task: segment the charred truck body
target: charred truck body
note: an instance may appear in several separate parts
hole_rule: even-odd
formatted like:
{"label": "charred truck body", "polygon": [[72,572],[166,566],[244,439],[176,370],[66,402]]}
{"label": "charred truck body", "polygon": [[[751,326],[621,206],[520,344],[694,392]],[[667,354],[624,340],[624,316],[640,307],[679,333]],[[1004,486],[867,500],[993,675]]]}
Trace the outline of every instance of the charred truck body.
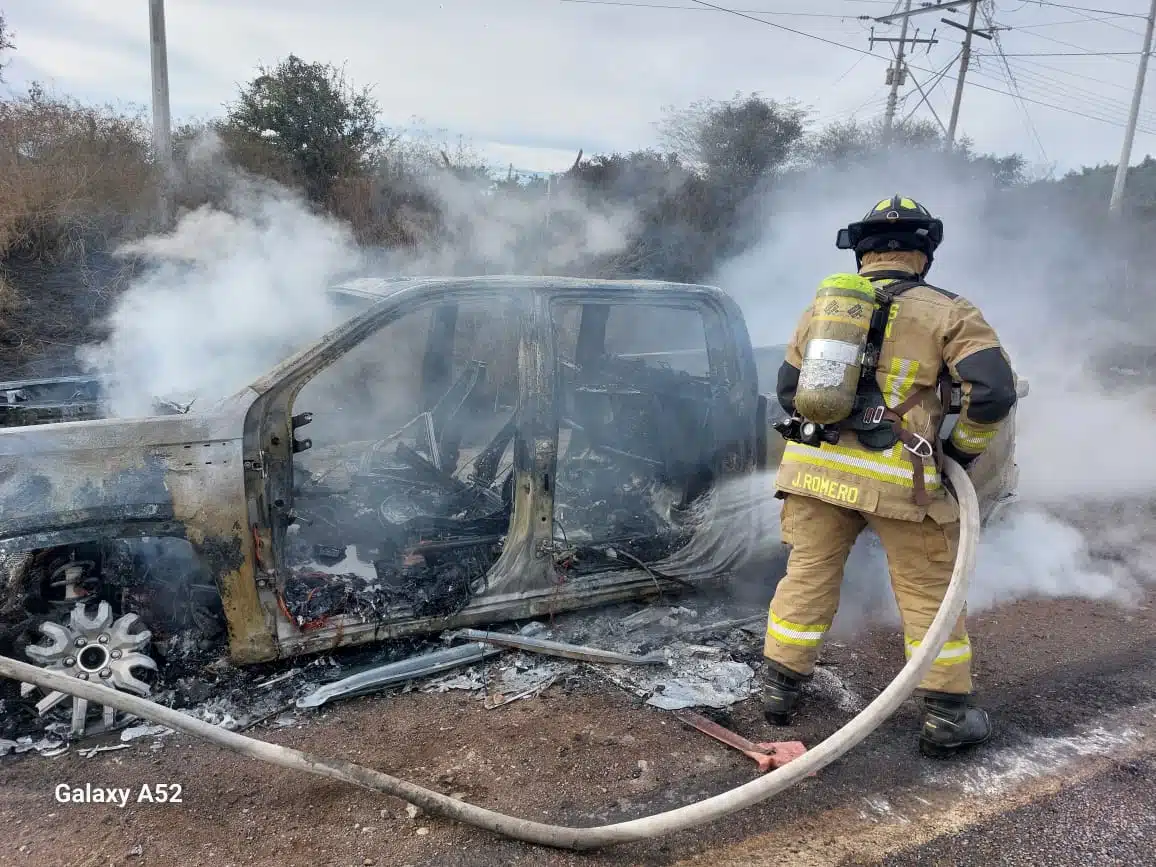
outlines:
{"label": "charred truck body", "polygon": [[[138,614],[162,657],[226,640],[232,661],[245,664],[457,627],[530,617],[654,594],[665,586],[711,581],[732,573],[763,535],[757,524],[772,491],[755,481],[757,470],[777,466],[783,443],[770,426],[782,412],[759,393],[760,371],[771,382],[783,349],[753,349],[739,307],[718,288],[657,282],[497,277],[393,281],[360,280],[333,291],[350,307],[350,320],[213,409],[142,419],[91,418],[91,395],[82,419],[0,429],[0,549],[7,565],[0,605],[4,652],[23,653],[44,620],[62,620],[79,603],[106,602],[114,615]],[[1013,421],[972,470],[987,515],[1015,489]],[[718,497],[728,486],[743,496]]]}

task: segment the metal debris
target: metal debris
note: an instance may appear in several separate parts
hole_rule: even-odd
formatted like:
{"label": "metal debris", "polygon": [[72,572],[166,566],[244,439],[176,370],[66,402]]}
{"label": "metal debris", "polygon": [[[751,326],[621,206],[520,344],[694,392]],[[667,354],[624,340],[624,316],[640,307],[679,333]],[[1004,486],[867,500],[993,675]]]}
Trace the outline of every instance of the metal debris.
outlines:
{"label": "metal debris", "polygon": [[151,736],[159,736],[172,733],[172,730],[162,725],[152,725],[144,724],[130,727],[121,731],[120,736],[121,742],[129,742],[139,738]]}
{"label": "metal debris", "polygon": [[510,634],[468,629],[463,629],[454,634],[475,641],[482,642],[591,663],[628,665],[663,665],[667,663],[666,657],[661,654],[652,654],[644,656],[614,652],[572,644]]}
{"label": "metal debris", "polygon": [[652,706],[669,710],[692,707],[724,708],[750,697],[753,685],[754,671],[748,664],[732,661],[717,661],[704,664],[700,667],[687,666],[681,675],[658,680],[653,686],[653,691],[646,703]]}
{"label": "metal debris", "polygon": [[[111,605],[101,600],[94,616],[89,617],[83,602],[78,602],[71,612],[67,627],[48,620],[38,628],[52,642],[47,646],[30,645],[26,650],[27,656],[48,669],[86,680],[90,679],[107,686],[144,696],[150,693],[149,685],[135,676],[133,670],[139,668],[156,671],[156,663],[146,654],[139,652],[151,639],[150,631],[130,632],[140,619],[136,614],[127,614],[114,620]],[[66,700],[72,701],[72,720],[70,733],[75,737],[83,736],[86,730],[88,701],[54,690],[35,705],[41,716]],[[112,727],[116,721],[115,708],[102,707],[104,729]],[[23,682],[20,693],[27,696],[37,687]]]}
{"label": "metal debris", "polygon": [[91,758],[100,753],[105,752],[117,751],[131,748],[130,744],[119,744],[115,745],[98,745],[86,748],[78,749],[78,755],[84,758]]}
{"label": "metal debris", "polygon": [[260,689],[268,688],[276,684],[287,680],[295,676],[300,673],[300,669],[294,668],[289,671],[277,676],[272,677],[259,683],[255,684],[255,688]]}
{"label": "metal debris", "polygon": [[766,620],[766,614],[761,614],[744,618],[734,619],[688,627],[679,630],[679,634],[684,635],[710,634],[748,626]]}
{"label": "metal debris", "polygon": [[[67,743],[58,737],[45,737],[35,742],[31,736],[18,737],[15,742],[8,740],[0,742],[0,756],[10,751],[20,754],[35,751],[43,757],[50,758],[64,754],[69,748]],[[16,744],[9,748],[8,744]]]}
{"label": "metal debris", "polygon": [[623,689],[645,700],[648,705],[668,710],[692,707],[725,708],[750,697],[755,688],[754,671],[749,665],[729,658],[722,649],[674,642],[664,648],[667,667],[663,669],[618,666],[596,667],[591,670]]}
{"label": "metal debris", "polygon": [[676,718],[715,739],[743,753],[756,762],[760,773],[765,773],[803,755],[806,751],[805,745],[798,741],[782,742],[766,742],[754,743],[711,720],[698,714],[680,710],[674,714]]}
{"label": "metal debris", "polygon": [[515,693],[502,692],[486,695],[483,704],[488,711],[519,700],[532,697],[540,694],[553,685],[561,674],[560,670],[555,669],[546,671],[542,677],[527,688]]}
{"label": "metal debris", "polygon": [[464,673],[450,675],[430,681],[420,688],[420,692],[442,694],[448,691],[454,690],[475,691],[484,689],[486,685],[485,679],[480,671],[472,669]]}
{"label": "metal debris", "polygon": [[296,701],[297,708],[309,708],[318,707],[336,698],[347,698],[371,693],[390,685],[428,676],[481,661],[505,652],[483,643],[473,643],[425,654],[374,668],[323,686]]}

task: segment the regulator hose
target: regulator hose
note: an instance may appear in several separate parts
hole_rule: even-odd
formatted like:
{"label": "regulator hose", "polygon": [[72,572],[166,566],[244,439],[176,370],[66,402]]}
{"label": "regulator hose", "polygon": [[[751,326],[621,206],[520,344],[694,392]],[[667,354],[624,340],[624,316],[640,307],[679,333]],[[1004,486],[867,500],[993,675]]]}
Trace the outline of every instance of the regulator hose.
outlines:
{"label": "regulator hose", "polygon": [[0,657],[0,675],[116,708],[252,758],[402,798],[430,814],[449,818],[515,839],[548,847],[583,850],[655,838],[706,824],[767,799],[838,759],[879,727],[913,692],[939,654],[966,602],[969,579],[974,568],[980,521],[976,491],[963,468],[948,458],[944,467],[960,502],[961,526],[959,549],[951,580],[939,609],[925,637],[895,679],[858,715],[814,748],[776,770],[733,789],[698,802],[646,817],[599,827],[574,828],[527,821],[464,802],[381,772],[338,759],[324,758],[229,731],[133,695],[5,657]]}

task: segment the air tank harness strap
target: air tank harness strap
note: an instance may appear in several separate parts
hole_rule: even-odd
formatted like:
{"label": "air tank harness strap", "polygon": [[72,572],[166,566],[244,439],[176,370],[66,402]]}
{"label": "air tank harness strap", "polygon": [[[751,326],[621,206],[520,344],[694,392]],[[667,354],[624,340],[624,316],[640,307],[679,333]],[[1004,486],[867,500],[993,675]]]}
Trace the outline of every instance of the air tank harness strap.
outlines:
{"label": "air tank harness strap", "polygon": [[[939,388],[924,388],[915,391],[893,408],[886,407],[885,402],[881,419],[889,421],[896,436],[910,454],[913,471],[914,502],[921,507],[929,505],[930,499],[926,489],[925,470],[925,460],[932,459],[937,469],[942,471],[942,456],[938,437],[933,437],[930,442],[903,427],[904,416],[927,395],[939,393],[942,407],[950,404],[943,399],[945,381],[941,379]],[[871,281],[884,280],[896,281],[876,288],[877,297],[882,301],[879,312],[882,324],[887,322],[889,306],[897,296],[916,286],[922,285],[922,280],[909,272],[893,271],[878,271],[865,274]],[[950,383],[946,383],[947,395],[950,400]],[[867,375],[874,379],[875,370],[871,369]]]}
{"label": "air tank harness strap", "polygon": [[913,469],[914,502],[920,506],[928,506],[930,499],[926,490],[924,468],[924,459],[935,457],[936,447],[926,440],[903,427],[903,416],[922,400],[925,395],[934,389],[923,388],[914,392],[894,408],[885,408],[882,415],[883,419],[892,423],[892,428],[898,439],[909,452]]}
{"label": "air tank harness strap", "polygon": [[943,465],[943,455],[938,437],[934,436],[929,440],[919,436],[903,427],[904,416],[927,395],[938,394],[941,406],[948,407],[950,402],[950,380],[946,377],[940,377],[938,388],[930,387],[916,390],[894,408],[884,408],[882,418],[892,423],[892,428],[899,440],[910,454],[913,470],[914,501],[919,506],[924,507],[930,504],[930,498],[927,492],[925,478],[925,461],[931,458],[938,472],[942,473]]}

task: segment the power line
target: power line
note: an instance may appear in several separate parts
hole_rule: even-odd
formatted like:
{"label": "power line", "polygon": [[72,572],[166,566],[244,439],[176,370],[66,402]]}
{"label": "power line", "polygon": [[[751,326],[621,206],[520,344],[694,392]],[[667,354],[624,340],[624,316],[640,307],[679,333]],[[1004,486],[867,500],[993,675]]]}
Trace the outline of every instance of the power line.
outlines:
{"label": "power line", "polygon": [[1018,103],[1027,125],[1045,162],[1049,161],[1048,155],[1025,103],[1014,74],[1004,54],[999,31],[994,29],[995,25],[992,17],[985,12],[985,19],[992,31],[994,37],[993,41],[1007,76],[1009,85],[1018,97]]}
{"label": "power line", "polygon": [[1026,84],[1037,89],[1039,93],[1052,98],[1063,97],[1084,106],[1091,106],[1091,110],[1102,112],[1115,110],[1126,113],[1126,102],[1104,99],[1100,93],[1051,78],[1031,70],[1020,70],[1020,75],[1025,77]]}
{"label": "power line", "polygon": [[[723,12],[728,12],[742,18],[774,28],[783,30],[841,48],[874,57],[878,56],[859,48],[775,23],[756,18],[746,13],[739,13],[702,0],[692,1]],[[1092,114],[1042,100],[1024,96],[1024,101],[1073,115],[1119,127],[1124,125]],[[1015,98],[1015,95],[1007,91],[973,82],[972,87],[1010,97]],[[910,68],[930,73],[935,71],[908,64]]]}
{"label": "power line", "polygon": [[[1077,49],[1084,54],[1095,51],[1084,46],[1035,32],[1026,32],[1025,35],[1067,47]],[[1117,62],[1124,63],[1130,66],[1127,61],[1114,57],[1110,57]]]}
{"label": "power line", "polygon": [[1104,18],[1095,18],[1087,14],[1077,12],[1086,22],[1093,23],[1099,23],[1117,30],[1135,35],[1141,35],[1139,32],[1108,20]]}
{"label": "power line", "polygon": [[1053,66],[1005,54],[1004,57],[1013,57],[1017,66],[1024,65],[1044,69],[1074,78],[1088,81],[1128,91],[1133,89],[1129,86],[1099,78],[1094,77]]}
{"label": "power line", "polygon": [[[1125,17],[1131,17],[1123,13],[1115,13],[1115,14],[1099,18],[1083,17],[1075,19],[1070,19],[1062,21],[1023,25],[1017,25],[1012,29],[1019,30],[1025,30],[1040,29],[1058,26],[1064,26],[1076,24],[1095,23],[1105,23],[1114,18]],[[1130,28],[1120,28],[1132,33],[1139,34],[1139,32]]]}
{"label": "power line", "polygon": [[1125,56],[1138,56],[1144,53],[1136,51],[1114,51],[1110,52],[1090,51],[1084,51],[1082,52],[1042,52],[1010,53],[1005,56],[1010,57],[1102,57]]}
{"label": "power line", "polygon": [[[674,5],[655,3],[631,2],[626,0],[560,0],[560,2],[569,3],[650,9],[690,11],[713,11],[697,6]],[[847,20],[871,20],[872,16],[864,14],[858,15],[831,13],[786,12],[767,10],[753,9],[751,10],[733,10],[737,12],[774,16],[820,18]]]}
{"label": "power line", "polygon": [[1118,12],[1117,10],[1112,10],[1084,7],[1075,5],[1053,2],[1049,2],[1049,0],[1027,0],[1032,5],[1045,6],[1049,7],[1108,15],[1141,19],[1146,21],[1146,16],[1141,14],[1127,13]]}
{"label": "power line", "polygon": [[823,37],[780,24],[755,17],[751,14],[737,10],[715,5],[704,0],[691,0],[700,6],[736,16],[757,23],[837,47],[876,57],[872,52],[861,49]]}
{"label": "power line", "polygon": [[[1040,92],[1049,97],[1057,95],[1053,88],[1047,88],[1042,85],[1037,85],[1029,92],[1033,95],[1023,95],[1021,99],[1031,104],[1047,107],[1119,128],[1124,128],[1126,123],[1115,117],[1104,116],[1101,111],[1106,108],[1114,108],[1119,111],[1119,103],[1108,106],[1101,104],[1095,104],[1090,106],[1085,103],[1079,103],[1081,110],[1070,106],[1063,106],[1035,97]],[[970,86],[1010,96],[1015,95],[979,83],[974,83]],[[998,81],[989,74],[977,71],[975,75],[989,80]],[[1156,129],[1150,129],[1145,127],[1141,131],[1148,134],[1156,135]]]}
{"label": "power line", "polygon": [[[1078,85],[1063,81],[1031,69],[1020,68],[1018,73],[1022,76],[1026,76],[1029,83],[1035,82],[1050,95],[1066,95],[1085,100],[1090,99],[1094,101],[1097,106],[1115,107],[1123,111],[1125,104],[1114,100],[1105,100],[1100,91],[1082,87]],[[1146,118],[1156,124],[1156,117],[1146,112]],[[1125,90],[1132,90],[1120,85],[1114,85]]]}
{"label": "power line", "polygon": [[840,83],[857,68],[864,58],[861,54],[849,68],[832,83],[831,87],[838,85]]}
{"label": "power line", "polygon": [[[882,60],[888,60],[869,51],[778,23],[755,17],[748,13],[716,5],[705,0],[691,0],[696,4],[747,20],[835,47]],[[1119,127],[1123,125],[1097,116],[1041,100],[1023,97],[1026,102],[1053,109],[1057,111]],[[970,87],[1014,98],[1016,94],[973,82]],[[934,70],[908,64],[910,68],[922,72],[934,74]],[[847,0],[847,2],[873,2],[873,0]]]}

